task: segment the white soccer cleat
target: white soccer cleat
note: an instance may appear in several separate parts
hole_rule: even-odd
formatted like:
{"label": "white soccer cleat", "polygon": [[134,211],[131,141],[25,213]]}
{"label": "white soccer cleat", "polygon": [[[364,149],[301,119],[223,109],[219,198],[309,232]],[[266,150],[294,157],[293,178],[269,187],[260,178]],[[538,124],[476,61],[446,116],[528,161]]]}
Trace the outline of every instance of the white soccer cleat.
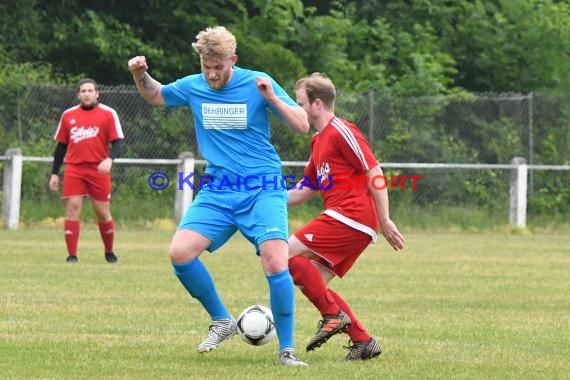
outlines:
{"label": "white soccer cleat", "polygon": [[231,319],[215,320],[209,327],[209,333],[207,338],[202,342],[198,345],[197,350],[200,353],[207,352],[217,348],[218,345],[227,340],[237,333],[237,325],[236,320],[232,317]]}
{"label": "white soccer cleat", "polygon": [[279,356],[279,363],[283,365],[290,366],[305,367],[309,366],[307,364],[296,357],[295,358],[294,351],[291,349],[284,349],[280,351]]}

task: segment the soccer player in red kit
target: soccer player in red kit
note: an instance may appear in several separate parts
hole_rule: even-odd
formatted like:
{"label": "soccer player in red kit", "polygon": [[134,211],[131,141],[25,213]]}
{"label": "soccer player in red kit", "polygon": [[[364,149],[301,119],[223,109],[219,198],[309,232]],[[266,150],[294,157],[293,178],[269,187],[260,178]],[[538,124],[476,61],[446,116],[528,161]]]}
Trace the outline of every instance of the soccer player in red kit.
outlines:
{"label": "soccer player in red kit", "polygon": [[66,262],[77,263],[77,251],[80,228],[80,217],[84,197],[89,196],[98,221],[100,233],[104,244],[105,260],[110,263],[115,263],[119,260],[113,251],[115,225],[110,210],[111,184],[111,169],[113,161],[120,153],[124,136],[118,116],[114,109],[98,102],[99,94],[97,83],[93,79],[85,78],[80,81],[78,87],[78,96],[79,104],[64,111],[60,119],[54,139],[58,142],[54,152],[54,160],[49,184],[50,190],[57,191],[59,187],[59,169],[64,161],[66,165],[63,180],[62,198],[66,204],[66,216],[64,227],[68,255]]}
{"label": "soccer player in red kit", "polygon": [[288,205],[295,205],[303,202],[320,192],[324,202],[325,209],[320,215],[292,235],[289,240],[289,268],[295,284],[319,311],[322,317],[316,334],[306,348],[308,352],[319,347],[335,334],[345,332],[349,335],[352,342],[345,360],[365,360],[375,358],[381,354],[380,344],[365,329],[347,303],[340,295],[328,287],[330,280],[337,276],[341,278],[346,274],[369,244],[376,241],[379,227],[383,236],[395,250],[404,249],[405,239],[390,218],[386,186],[372,186],[383,173],[361,131],[353,124],[334,115],[336,91],[331,80],[322,74],[316,73],[297,81],[295,88],[297,103],[307,111],[310,125],[317,131],[311,141],[311,153],[309,162],[305,169],[305,178],[289,191]]}

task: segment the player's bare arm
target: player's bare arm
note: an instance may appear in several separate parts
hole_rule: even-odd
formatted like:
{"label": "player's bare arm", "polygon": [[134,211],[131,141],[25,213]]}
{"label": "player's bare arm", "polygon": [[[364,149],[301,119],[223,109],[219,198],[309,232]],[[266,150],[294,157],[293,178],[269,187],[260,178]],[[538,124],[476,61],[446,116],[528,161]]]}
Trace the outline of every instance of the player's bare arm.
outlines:
{"label": "player's bare arm", "polygon": [[368,184],[369,190],[373,197],[378,215],[380,219],[379,221],[382,234],[386,240],[392,247],[396,251],[403,249],[405,245],[405,238],[398,230],[396,226],[390,218],[387,188],[380,189],[376,188],[371,185],[374,177],[383,176],[383,172],[379,165],[370,169],[366,173],[369,179]]}
{"label": "player's bare arm", "polygon": [[256,84],[258,89],[268,102],[272,104],[275,108],[282,116],[288,126],[295,131],[301,133],[308,133],[309,129],[309,124],[306,112],[301,107],[288,105],[276,96],[273,90],[270,79],[265,77],[256,77]]}
{"label": "player's bare arm", "polygon": [[145,100],[152,105],[156,106],[165,104],[160,91],[162,84],[150,76],[147,71],[148,69],[148,65],[144,56],[139,56],[132,58],[127,62],[138,90]]}
{"label": "player's bare arm", "polygon": [[288,200],[287,205],[292,206],[297,205],[304,202],[308,200],[318,193],[318,191],[314,190],[307,186],[300,186],[302,180],[296,184],[295,188],[288,191]]}

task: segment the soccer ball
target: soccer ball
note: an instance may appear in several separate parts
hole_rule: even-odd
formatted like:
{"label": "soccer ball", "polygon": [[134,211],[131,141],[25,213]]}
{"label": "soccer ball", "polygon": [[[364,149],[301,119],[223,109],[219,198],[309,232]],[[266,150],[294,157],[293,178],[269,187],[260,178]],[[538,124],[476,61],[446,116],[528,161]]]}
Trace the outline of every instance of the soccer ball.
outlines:
{"label": "soccer ball", "polygon": [[254,305],[248,307],[242,311],[237,320],[237,330],[240,337],[247,343],[256,346],[265,345],[275,338],[276,334],[276,331],[272,313],[270,309],[261,305]]}

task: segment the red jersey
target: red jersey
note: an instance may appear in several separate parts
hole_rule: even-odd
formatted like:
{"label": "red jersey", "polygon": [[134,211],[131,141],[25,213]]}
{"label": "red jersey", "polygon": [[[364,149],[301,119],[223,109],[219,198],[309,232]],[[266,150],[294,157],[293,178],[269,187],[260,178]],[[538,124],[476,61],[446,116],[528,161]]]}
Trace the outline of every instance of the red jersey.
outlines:
{"label": "red jersey", "polygon": [[64,162],[67,164],[98,164],[108,157],[109,153],[109,143],[114,140],[124,138],[120,122],[116,112],[113,108],[99,103],[91,109],[84,109],[79,105],[75,106],[64,111],[60,119],[54,139],[68,146]]}
{"label": "red jersey", "polygon": [[376,243],[379,226],[379,220],[373,198],[365,182],[367,178],[365,172],[378,165],[369,145],[358,128],[353,124],[335,116],[322,131],[314,135],[311,141],[311,157],[305,170],[305,174],[315,186],[319,186],[325,209],[324,213],[351,227],[368,234]]}

